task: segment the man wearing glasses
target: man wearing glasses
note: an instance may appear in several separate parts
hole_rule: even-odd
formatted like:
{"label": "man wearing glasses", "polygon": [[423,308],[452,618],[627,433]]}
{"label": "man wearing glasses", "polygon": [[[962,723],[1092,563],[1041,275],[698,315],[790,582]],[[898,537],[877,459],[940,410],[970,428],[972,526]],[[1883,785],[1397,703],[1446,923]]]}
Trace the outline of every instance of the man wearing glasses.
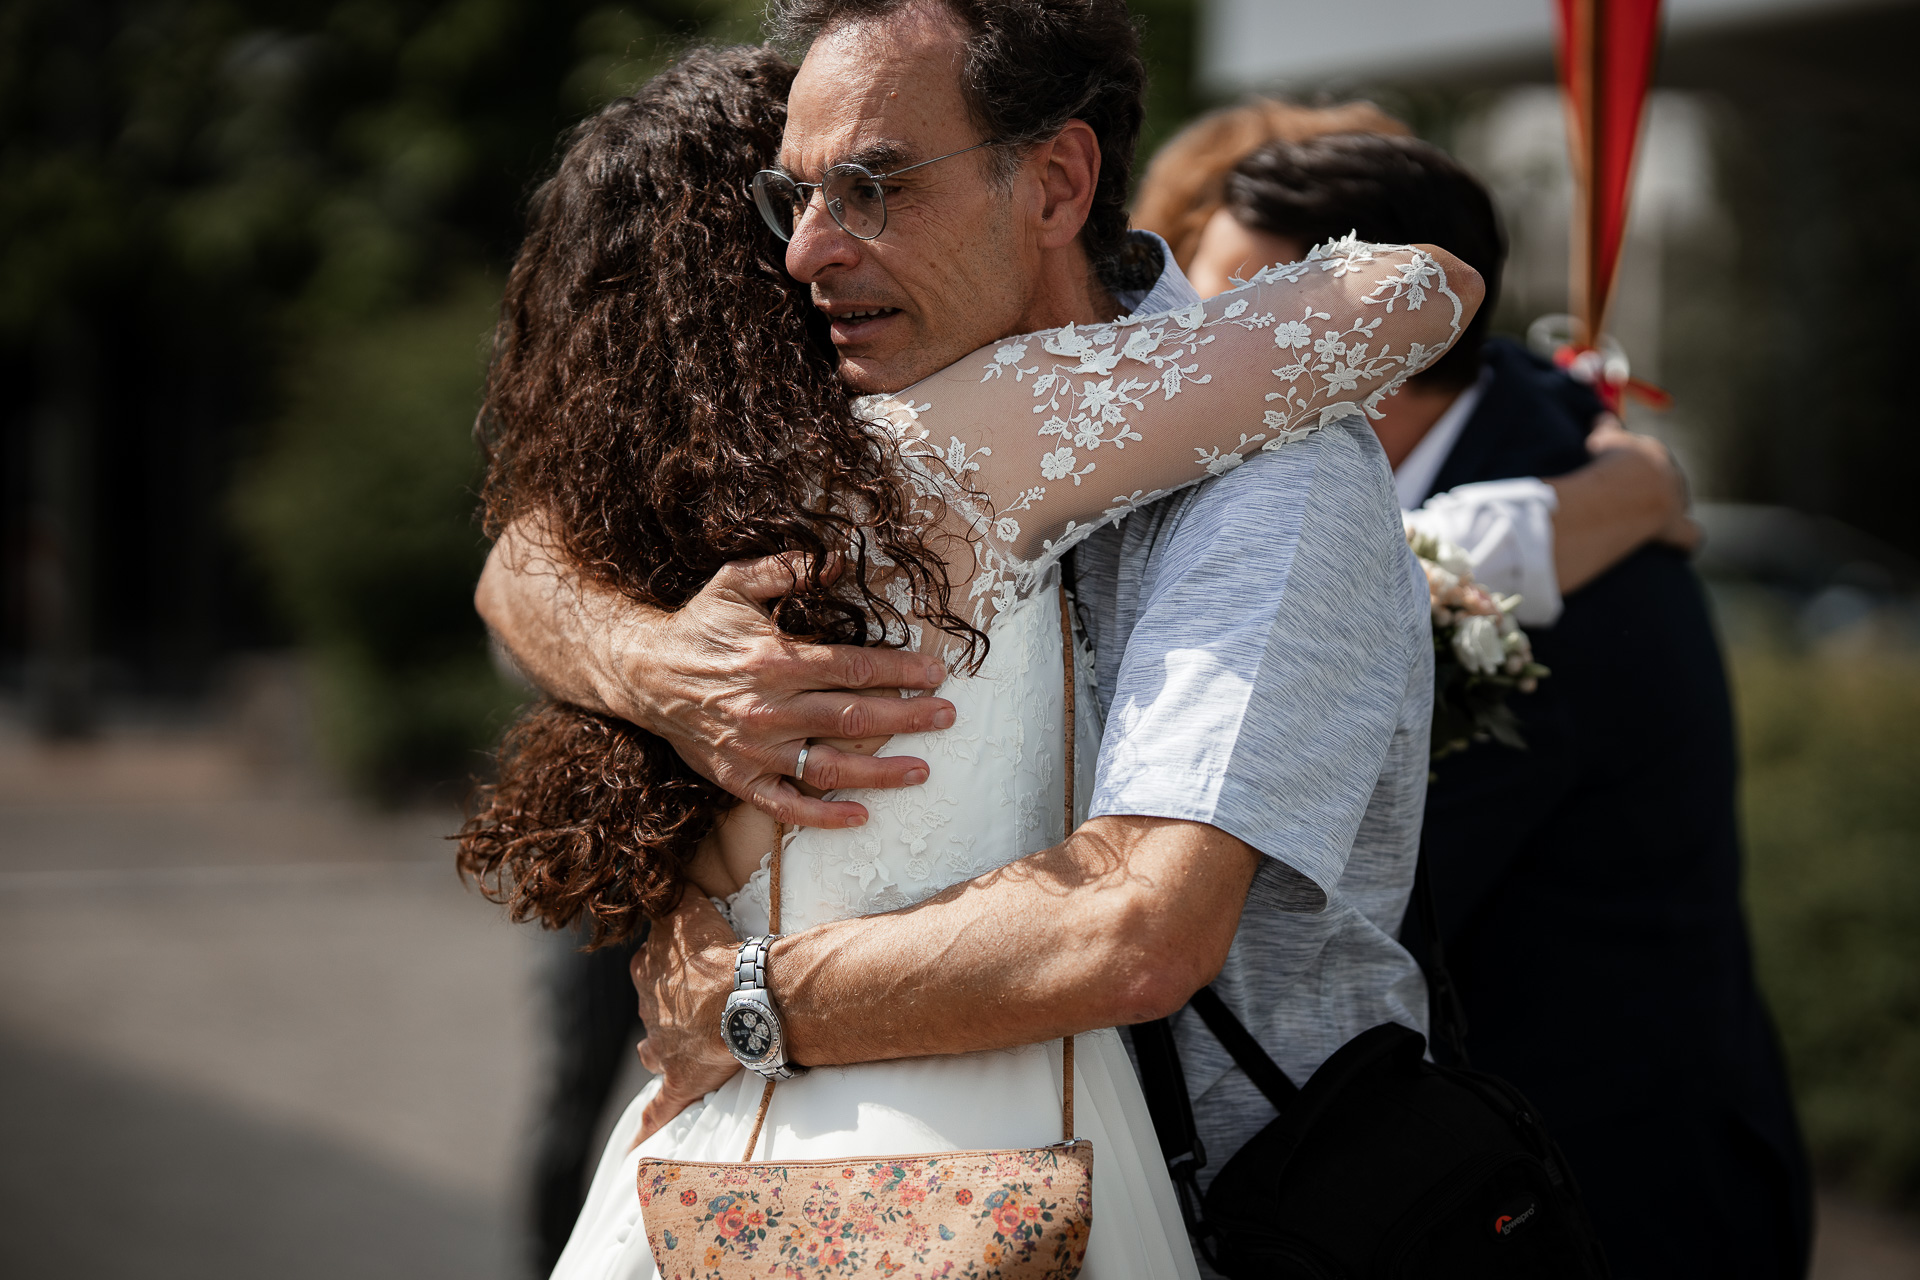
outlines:
{"label": "man wearing glasses", "polygon": [[[1359,1031],[1389,1020],[1424,1029],[1426,998],[1418,967],[1394,937],[1410,893],[1426,778],[1432,668],[1400,616],[1408,582],[1327,572],[1327,554],[1394,496],[1370,431],[1323,433],[1144,510],[1080,546],[1073,566],[1080,619],[1094,648],[1104,737],[1087,824],[1064,842],[955,894],[904,911],[821,926],[780,940],[767,980],[796,1062],[817,1065],[954,1053],[1167,1016],[1209,982],[1296,1081]],[[754,184],[761,212],[787,244],[786,266],[827,316],[847,384],[862,392],[897,390],[1006,335],[1181,307],[1197,299],[1157,238],[1128,232],[1125,203],[1145,79],[1124,0],[787,0],[777,13],[790,34],[812,42],[792,92],[781,156]],[[862,697],[859,689],[936,689],[946,675],[935,660],[903,651],[805,646],[778,637],[760,604],[788,585],[777,563],[730,564],[684,609],[663,615],[586,584],[539,553],[537,531],[515,530],[497,547],[478,592],[480,610],[527,670],[554,695],[626,718],[671,741],[697,770],[785,821],[834,828],[864,821],[861,805],[798,791],[918,785],[930,767],[918,758],[842,754],[809,738],[882,736],[950,727],[954,708],[941,698]],[[635,956],[646,1065],[665,1076],[646,1133],[723,1082],[738,1068],[717,1033],[738,943],[708,903],[692,895]],[[1274,1112],[1193,1017],[1175,1022],[1200,1131],[1216,1171]],[[1085,997],[1087,961],[1097,955],[1129,956],[1100,989]]]}

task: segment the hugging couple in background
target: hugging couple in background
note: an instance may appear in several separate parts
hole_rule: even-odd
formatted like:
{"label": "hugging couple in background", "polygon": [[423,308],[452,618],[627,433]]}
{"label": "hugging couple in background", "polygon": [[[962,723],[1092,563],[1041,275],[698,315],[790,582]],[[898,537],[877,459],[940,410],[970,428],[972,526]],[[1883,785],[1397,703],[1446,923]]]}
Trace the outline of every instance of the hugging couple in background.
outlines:
{"label": "hugging couple in background", "polygon": [[[1435,673],[1427,585],[1406,545],[1394,467],[1435,434],[1452,442],[1498,383],[1482,370],[1483,274],[1498,280],[1498,231],[1486,262],[1426,234],[1383,234],[1331,205],[1245,249],[1217,296],[1201,299],[1160,237],[1129,229],[1126,201],[1145,84],[1135,28],[1121,0],[791,0],[775,18],[806,54],[797,70],[768,49],[700,50],[580,126],[534,202],[529,236],[509,279],[482,418],[493,551],[478,597],[485,618],[551,700],[522,716],[462,841],[461,861],[521,916],[641,945],[632,962],[653,1079],[616,1124],[555,1276],[661,1275],[640,1184],[642,1161],[771,1163],[1041,1147],[1059,1137],[1063,1098],[1094,1150],[1091,1233],[1065,1243],[1094,1280],[1200,1274],[1120,1027],[1170,1016],[1211,1177],[1276,1111],[1186,1004],[1209,986],[1294,1082],[1377,1024],[1428,1029],[1428,986],[1401,936],[1422,836]],[[754,1246],[825,1273],[897,1271],[907,1260],[865,1256],[859,1223],[798,1215]],[[1389,138],[1320,156],[1392,181],[1468,182],[1418,146]],[[1464,528],[1551,523],[1556,498],[1529,489],[1456,503]],[[1571,572],[1536,541],[1530,563],[1555,603]],[[734,1274],[702,1239],[685,1274]],[[1487,368],[1542,378],[1522,356],[1489,349]],[[1031,1216],[994,1236],[1039,1241],[1051,1230]],[[1774,1208],[1742,1196],[1721,1228]],[[989,1242],[972,1275],[1013,1264]],[[1570,435],[1582,464],[1591,411]],[[1796,1175],[1787,1115],[1785,1201]]]}

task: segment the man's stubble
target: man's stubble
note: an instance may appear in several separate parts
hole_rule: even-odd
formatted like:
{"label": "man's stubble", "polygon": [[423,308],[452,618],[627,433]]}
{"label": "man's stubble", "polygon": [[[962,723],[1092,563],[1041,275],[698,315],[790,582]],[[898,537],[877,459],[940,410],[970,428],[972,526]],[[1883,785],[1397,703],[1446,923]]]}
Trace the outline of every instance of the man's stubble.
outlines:
{"label": "man's stubble", "polygon": [[1037,287],[1030,274],[1020,267],[1021,256],[1012,245],[1012,200],[1004,184],[996,182],[1004,196],[992,204],[990,232],[983,241],[994,248],[987,254],[975,249],[973,262],[961,265],[964,273],[981,280],[989,288],[968,296],[979,322],[957,326],[916,352],[900,371],[876,382],[863,382],[843,359],[839,373],[850,389],[860,394],[894,394],[959,362],[969,354],[1021,332],[1020,318],[1027,314]]}

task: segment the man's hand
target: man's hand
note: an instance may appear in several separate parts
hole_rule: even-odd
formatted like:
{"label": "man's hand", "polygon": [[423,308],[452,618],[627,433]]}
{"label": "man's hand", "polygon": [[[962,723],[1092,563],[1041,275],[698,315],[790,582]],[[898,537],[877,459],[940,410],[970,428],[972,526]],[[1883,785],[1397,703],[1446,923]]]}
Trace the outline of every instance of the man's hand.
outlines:
{"label": "man's hand", "polygon": [[[866,820],[864,806],[805,797],[792,783],[800,751],[814,737],[856,739],[948,728],[953,724],[953,705],[940,699],[860,695],[861,689],[937,688],[946,676],[941,662],[895,649],[800,644],[777,632],[764,604],[786,592],[803,567],[782,556],[727,564],[685,607],[618,636],[607,697],[626,699],[614,709],[666,738],[693,767],[732,793],[788,824],[824,827],[858,826]],[[915,757],[867,757],[818,744],[808,752],[805,781],[814,788],[913,786],[927,781],[928,765]]]}
{"label": "man's hand", "polygon": [[678,909],[653,925],[647,941],[636,952],[629,968],[637,992],[639,1014],[649,1033],[638,1048],[642,1066],[662,1079],[662,1089],[644,1109],[636,1146],[690,1105],[727,1082],[741,1067],[724,1047],[719,1024],[727,992],[732,990],[734,961],[739,940],[705,896],[690,890]]}
{"label": "man's hand", "polygon": [[1597,458],[1624,451],[1636,455],[1647,465],[1654,484],[1664,493],[1665,520],[1653,536],[1654,540],[1664,542],[1690,554],[1699,548],[1704,533],[1690,515],[1691,495],[1687,480],[1666,445],[1653,437],[1628,431],[1616,416],[1607,414],[1602,416],[1587,439],[1588,450]]}
{"label": "man's hand", "polygon": [[1688,514],[1689,496],[1685,479],[1666,447],[1651,437],[1627,432],[1612,415],[1603,415],[1587,439],[1594,461],[1567,475],[1544,479],[1556,491],[1559,506],[1553,517],[1555,572],[1561,594],[1571,594],[1653,539],[1689,552],[1698,546],[1702,533]]}
{"label": "man's hand", "polygon": [[[955,709],[945,699],[865,695],[860,690],[936,690],[946,677],[944,666],[933,658],[894,649],[805,644],[779,634],[764,604],[788,590],[805,561],[785,556],[728,564],[686,605],[673,613],[647,607],[581,577],[551,546],[538,521],[522,519],[495,543],[475,597],[478,610],[532,680],[556,697],[628,720],[668,740],[696,772],[788,824],[834,828],[861,825],[868,815],[861,804],[812,798],[792,785],[800,751],[813,738],[870,739],[951,727]],[[820,745],[809,750],[805,781],[815,789],[918,786],[929,775],[926,761],[906,756],[872,757]]]}

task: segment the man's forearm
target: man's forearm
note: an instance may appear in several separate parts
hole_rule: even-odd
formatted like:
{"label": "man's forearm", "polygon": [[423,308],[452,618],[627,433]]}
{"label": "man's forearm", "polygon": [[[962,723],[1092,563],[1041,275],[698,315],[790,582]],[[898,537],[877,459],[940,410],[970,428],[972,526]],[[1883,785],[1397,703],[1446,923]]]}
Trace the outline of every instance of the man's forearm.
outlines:
{"label": "man's forearm", "polygon": [[605,674],[593,658],[632,626],[634,614],[659,613],[581,577],[570,563],[551,549],[536,518],[520,517],[503,533],[492,549],[476,590],[475,603],[479,614],[531,680],[553,697],[604,713],[612,710],[606,696]]}
{"label": "man's forearm", "polygon": [[[1090,821],[1066,841],[898,912],[827,923],[775,941],[768,976],[792,1062],[823,1066],[1009,1048],[1170,1014],[1218,973],[1227,956],[1260,854],[1209,825],[1155,819],[1103,818]],[[632,973],[648,1038],[640,1047],[641,1063],[660,1077],[660,1087],[642,1111],[642,1139],[739,1071],[720,1034],[721,1013],[733,983],[738,940],[707,897],[690,893],[634,955]]]}
{"label": "man's forearm", "polygon": [[1228,952],[1259,856],[1252,848],[1210,826],[1156,819],[1108,818],[1091,821],[1067,841],[898,912],[829,923],[780,941],[773,952],[773,989],[797,1062],[824,1065],[1004,1048],[1167,1015],[1216,975]]}

